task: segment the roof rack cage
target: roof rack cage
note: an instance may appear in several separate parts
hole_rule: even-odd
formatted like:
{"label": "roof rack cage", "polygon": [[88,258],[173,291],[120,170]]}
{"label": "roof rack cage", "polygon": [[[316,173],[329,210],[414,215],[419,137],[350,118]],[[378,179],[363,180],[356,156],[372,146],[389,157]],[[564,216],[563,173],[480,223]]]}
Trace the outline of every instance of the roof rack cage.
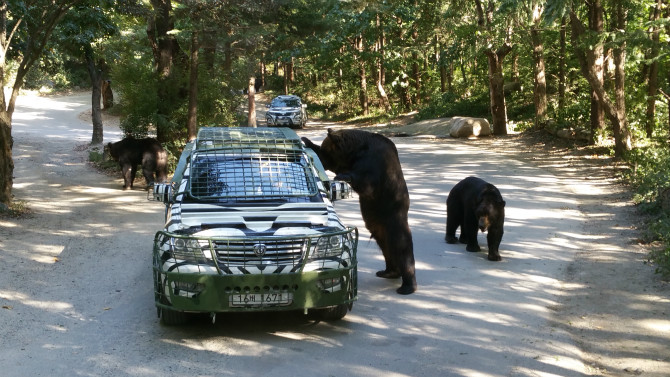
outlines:
{"label": "roof rack cage", "polygon": [[195,145],[195,150],[204,150],[236,148],[253,145],[253,146],[283,150],[303,150],[303,146],[300,137],[292,130],[288,128],[255,127],[204,127],[199,129]]}

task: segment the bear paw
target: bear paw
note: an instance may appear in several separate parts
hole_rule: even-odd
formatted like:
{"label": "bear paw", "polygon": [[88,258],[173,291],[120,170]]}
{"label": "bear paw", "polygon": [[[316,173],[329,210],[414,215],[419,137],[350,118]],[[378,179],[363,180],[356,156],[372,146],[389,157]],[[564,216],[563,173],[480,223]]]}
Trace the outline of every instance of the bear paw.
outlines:
{"label": "bear paw", "polygon": [[450,244],[454,244],[458,242],[458,239],[454,236],[446,236],[445,239],[446,242]]}
{"label": "bear paw", "polygon": [[501,261],[502,259],[500,255],[498,253],[494,254],[489,253],[487,259],[490,261]]}
{"label": "bear paw", "polygon": [[376,271],[376,276],[379,277],[389,279],[394,279],[400,277],[400,273],[398,272],[390,271],[386,270]]}
{"label": "bear paw", "polygon": [[408,284],[406,285],[404,284],[396,290],[397,293],[402,295],[406,295],[414,293],[417,289],[417,286],[412,284]]}
{"label": "bear paw", "polygon": [[477,245],[468,245],[466,248],[467,251],[472,252],[477,252],[481,251],[481,248]]}

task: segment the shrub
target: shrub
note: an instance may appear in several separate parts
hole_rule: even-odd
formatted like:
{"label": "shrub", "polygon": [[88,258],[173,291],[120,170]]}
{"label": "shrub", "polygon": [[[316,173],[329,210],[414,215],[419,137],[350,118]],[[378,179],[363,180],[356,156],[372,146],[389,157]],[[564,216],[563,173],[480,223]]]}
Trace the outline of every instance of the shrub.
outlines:
{"label": "shrub", "polygon": [[640,147],[630,152],[627,158],[632,167],[626,177],[635,189],[634,201],[639,204],[641,209],[652,216],[648,228],[648,236],[656,240],[661,241],[664,246],[653,250],[649,255],[649,260],[656,265],[656,272],[662,274],[665,278],[670,277],[670,215],[662,209],[670,203],[662,203],[667,199],[661,195],[665,190],[670,189],[670,151],[664,141],[644,147]]}
{"label": "shrub", "polygon": [[490,114],[489,107],[490,106],[488,94],[486,93],[464,98],[460,98],[453,93],[447,92],[432,97],[430,102],[426,107],[419,111],[418,120],[440,117],[466,116],[488,118]]}

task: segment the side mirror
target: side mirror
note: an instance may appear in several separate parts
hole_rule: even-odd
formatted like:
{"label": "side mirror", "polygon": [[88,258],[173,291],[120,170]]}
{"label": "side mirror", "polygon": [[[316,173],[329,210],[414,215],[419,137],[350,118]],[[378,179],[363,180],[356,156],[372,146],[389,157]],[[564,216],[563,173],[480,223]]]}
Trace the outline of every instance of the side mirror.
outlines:
{"label": "side mirror", "polygon": [[265,106],[266,108],[270,108],[270,104],[266,104]]}
{"label": "side mirror", "polygon": [[168,203],[172,194],[172,187],[170,183],[154,183],[152,190],[149,191],[148,200],[153,201],[158,201],[164,203]]}
{"label": "side mirror", "polygon": [[333,202],[337,200],[351,198],[353,195],[353,190],[349,184],[343,181],[330,181],[330,198]]}

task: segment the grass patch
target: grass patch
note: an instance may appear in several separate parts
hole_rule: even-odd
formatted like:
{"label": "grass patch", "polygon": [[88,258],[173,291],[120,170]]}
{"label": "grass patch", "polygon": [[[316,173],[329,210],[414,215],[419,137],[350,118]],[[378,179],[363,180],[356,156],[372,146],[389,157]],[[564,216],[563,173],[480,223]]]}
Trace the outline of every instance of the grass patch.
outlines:
{"label": "grass patch", "polygon": [[654,248],[649,255],[649,261],[656,266],[656,272],[660,274],[665,278],[670,278],[670,194],[670,150],[666,141],[658,140],[647,145],[636,148],[626,157],[628,163],[632,167],[624,178],[635,188],[634,202],[638,204],[639,208],[650,216],[650,221],[647,225],[646,238],[651,241],[660,241],[663,246]]}
{"label": "grass patch", "polygon": [[19,218],[27,216],[33,213],[31,209],[24,200],[20,200],[13,201],[7,206],[0,204],[0,218]]}

